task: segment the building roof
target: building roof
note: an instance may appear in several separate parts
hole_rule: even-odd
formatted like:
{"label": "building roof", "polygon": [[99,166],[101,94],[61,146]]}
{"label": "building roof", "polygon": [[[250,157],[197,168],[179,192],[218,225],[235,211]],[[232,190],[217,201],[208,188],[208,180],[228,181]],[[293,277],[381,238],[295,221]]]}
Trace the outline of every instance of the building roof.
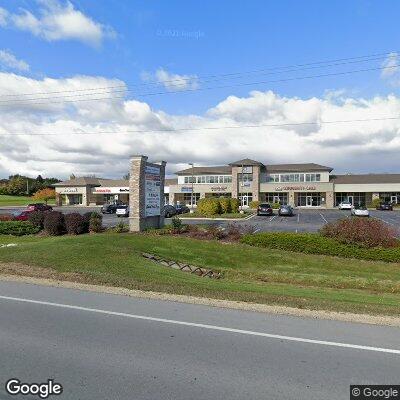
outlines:
{"label": "building roof", "polygon": [[174,178],[167,178],[169,179],[165,179],[165,186],[177,185],[178,183],[178,179]]}
{"label": "building roof", "polygon": [[267,172],[309,172],[326,171],[331,172],[334,168],[313,163],[300,163],[298,164],[280,164],[266,165]]}
{"label": "building roof", "polygon": [[195,175],[214,174],[226,174],[230,175],[232,171],[231,172],[231,167],[227,165],[223,166],[219,166],[203,167],[198,167],[190,168],[179,171],[176,172],[176,175],[191,175],[193,171],[194,176]]}
{"label": "building roof", "polygon": [[102,178],[98,179],[100,185],[104,187],[129,187],[129,180],[121,179],[105,179]]}
{"label": "building roof", "polygon": [[361,174],[349,174],[345,175],[335,175],[331,176],[331,181],[336,184],[366,184],[387,183],[400,183],[400,174],[365,174],[359,175]]}
{"label": "building roof", "polygon": [[76,178],[56,183],[51,186],[55,186],[57,187],[70,186],[88,186],[86,185],[95,186],[100,186],[100,182],[99,182],[101,178],[85,177],[76,177]]}
{"label": "building roof", "polygon": [[263,166],[263,164],[261,162],[257,161],[247,158],[233,162],[228,165],[232,166]]}

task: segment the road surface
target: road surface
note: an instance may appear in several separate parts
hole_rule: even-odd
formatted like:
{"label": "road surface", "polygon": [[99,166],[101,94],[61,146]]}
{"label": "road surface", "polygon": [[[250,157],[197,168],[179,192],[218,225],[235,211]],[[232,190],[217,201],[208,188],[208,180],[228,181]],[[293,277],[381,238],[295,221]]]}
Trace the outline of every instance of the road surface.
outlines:
{"label": "road surface", "polygon": [[25,382],[44,382],[50,377],[63,386],[63,394],[52,398],[73,399],[149,399],[183,399],[271,399],[298,400],[349,399],[349,384],[399,384],[400,356],[400,328],[376,326],[274,315],[144,299],[3,281],[0,286],[0,399],[23,398],[7,395],[3,384],[14,376]]}

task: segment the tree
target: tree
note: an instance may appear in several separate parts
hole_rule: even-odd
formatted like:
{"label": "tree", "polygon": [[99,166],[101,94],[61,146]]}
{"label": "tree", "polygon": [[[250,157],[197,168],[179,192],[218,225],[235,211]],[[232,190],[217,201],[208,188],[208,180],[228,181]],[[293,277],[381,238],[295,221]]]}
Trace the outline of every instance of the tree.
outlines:
{"label": "tree", "polygon": [[44,181],[43,177],[40,175],[38,175],[36,179],[36,183],[37,182],[40,184],[42,184]]}
{"label": "tree", "polygon": [[130,173],[126,173],[128,174],[123,175],[123,179],[125,180],[129,180],[130,178]]}
{"label": "tree", "polygon": [[76,179],[76,176],[72,173],[70,176],[70,180]]}
{"label": "tree", "polygon": [[24,195],[26,192],[27,186],[26,182],[28,182],[24,178],[18,175],[16,175],[11,177],[9,182],[7,186],[7,190],[8,194],[13,195]]}
{"label": "tree", "polygon": [[48,200],[53,199],[56,197],[55,190],[50,188],[46,188],[38,191],[33,195],[33,199],[36,200],[40,200],[45,201],[46,205],[48,201]]}

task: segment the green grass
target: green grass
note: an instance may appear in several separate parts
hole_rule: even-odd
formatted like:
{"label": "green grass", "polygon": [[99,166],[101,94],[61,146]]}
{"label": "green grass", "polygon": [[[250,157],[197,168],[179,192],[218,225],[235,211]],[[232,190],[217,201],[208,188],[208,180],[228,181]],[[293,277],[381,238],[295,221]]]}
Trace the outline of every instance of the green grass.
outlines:
{"label": "green grass", "polygon": [[187,213],[180,215],[177,216],[180,218],[213,218],[211,219],[220,218],[233,219],[240,218],[244,218],[248,217],[252,214],[250,213],[228,213],[215,215],[209,216],[204,215],[195,211],[194,213]]}
{"label": "green grass", "polygon": [[[26,196],[16,196],[4,195],[0,195],[0,207],[13,206],[25,206],[31,203],[37,202],[41,202],[39,201],[33,200],[32,197]],[[50,204],[55,204],[55,200],[51,200],[47,203]]]}
{"label": "green grass", "polygon": [[[17,237],[0,236],[0,245],[6,243],[17,243],[18,247],[0,248],[0,262],[16,262],[43,267],[50,267],[60,272],[79,272],[85,281],[98,284],[224,299],[283,305],[313,309],[320,309],[377,314],[400,315],[400,264],[345,259],[333,257],[286,252],[278,249],[263,249],[240,244],[227,244],[214,241],[203,241],[181,237],[106,233],[105,234],[55,237]],[[148,252],[168,258],[210,268],[222,272],[224,279],[216,280],[202,278],[161,266],[142,257],[141,252]]]}

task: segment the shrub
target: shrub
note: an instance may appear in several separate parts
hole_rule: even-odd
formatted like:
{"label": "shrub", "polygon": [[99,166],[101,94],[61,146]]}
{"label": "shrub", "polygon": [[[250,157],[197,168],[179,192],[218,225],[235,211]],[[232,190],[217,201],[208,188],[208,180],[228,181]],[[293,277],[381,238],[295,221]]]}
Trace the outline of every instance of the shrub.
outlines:
{"label": "shrub", "polygon": [[0,214],[0,221],[12,221],[14,219],[12,215],[10,214]]}
{"label": "shrub", "polygon": [[49,188],[46,188],[39,190],[33,195],[33,199],[39,201],[45,201],[46,205],[49,199],[55,199],[56,196],[55,189]]}
{"label": "shrub", "polygon": [[225,233],[222,228],[216,225],[210,225],[212,224],[205,226],[205,230],[206,232],[208,237],[212,239],[216,239],[219,240],[225,237]]}
{"label": "shrub", "polygon": [[220,209],[222,213],[226,214],[231,212],[231,203],[230,199],[225,197],[220,197],[222,198],[219,198]]}
{"label": "shrub", "polygon": [[39,227],[41,231],[44,227],[44,224],[45,212],[41,211],[34,211],[29,214],[28,219],[32,224]]}
{"label": "shrub", "polygon": [[253,209],[257,209],[260,204],[260,201],[258,201],[254,200],[256,201],[251,201],[250,204],[250,208]]}
{"label": "shrub", "polygon": [[262,233],[244,235],[240,241],[246,244],[259,247],[280,249],[289,251],[306,253],[311,254],[318,254],[348,258],[353,258],[378,261],[393,262],[400,262],[400,246],[389,248],[376,247],[374,248],[368,248],[352,245],[348,245],[341,243],[334,239],[313,233],[303,233],[266,232]]}
{"label": "shrub", "polygon": [[129,226],[122,221],[121,221],[115,226],[114,231],[117,233],[125,233],[129,232]]}
{"label": "shrub", "polygon": [[239,205],[240,203],[238,199],[234,198],[230,198],[231,212],[233,213],[237,213],[239,210]]}
{"label": "shrub", "polygon": [[180,233],[182,230],[183,225],[181,219],[179,217],[175,216],[176,217],[173,217],[171,221],[172,225],[172,229],[173,233]]}
{"label": "shrub", "polygon": [[85,218],[85,217],[78,213],[72,213],[70,214],[66,214],[64,217],[65,223],[65,227],[68,234],[78,235],[79,234],[87,233],[87,224]]}
{"label": "shrub", "polygon": [[280,207],[280,203],[276,202],[275,201],[272,205],[272,208],[275,209],[279,209]]}
{"label": "shrub", "polygon": [[102,215],[96,212],[92,212],[89,218],[89,232],[94,233],[98,233],[102,231],[103,230],[102,223]]}
{"label": "shrub", "polygon": [[221,211],[220,204],[219,200],[215,198],[205,198],[199,200],[197,206],[198,212],[206,216],[211,216],[215,215],[220,214]]}
{"label": "shrub", "polygon": [[26,221],[0,221],[0,234],[8,235],[19,236],[34,234],[38,233],[40,230],[40,228]]}
{"label": "shrub", "polygon": [[50,235],[60,235],[64,233],[65,231],[64,215],[60,212],[56,211],[49,211],[51,212],[46,212],[44,218],[44,223],[43,223],[45,231]]}
{"label": "shrub", "polygon": [[372,201],[371,206],[374,208],[378,207],[382,201],[380,198],[374,198]]}
{"label": "shrub", "polygon": [[370,248],[373,247],[392,247],[396,245],[397,241],[395,238],[396,234],[395,230],[383,222],[376,219],[348,218],[326,224],[320,231],[323,236],[332,238],[344,244],[352,244]]}

